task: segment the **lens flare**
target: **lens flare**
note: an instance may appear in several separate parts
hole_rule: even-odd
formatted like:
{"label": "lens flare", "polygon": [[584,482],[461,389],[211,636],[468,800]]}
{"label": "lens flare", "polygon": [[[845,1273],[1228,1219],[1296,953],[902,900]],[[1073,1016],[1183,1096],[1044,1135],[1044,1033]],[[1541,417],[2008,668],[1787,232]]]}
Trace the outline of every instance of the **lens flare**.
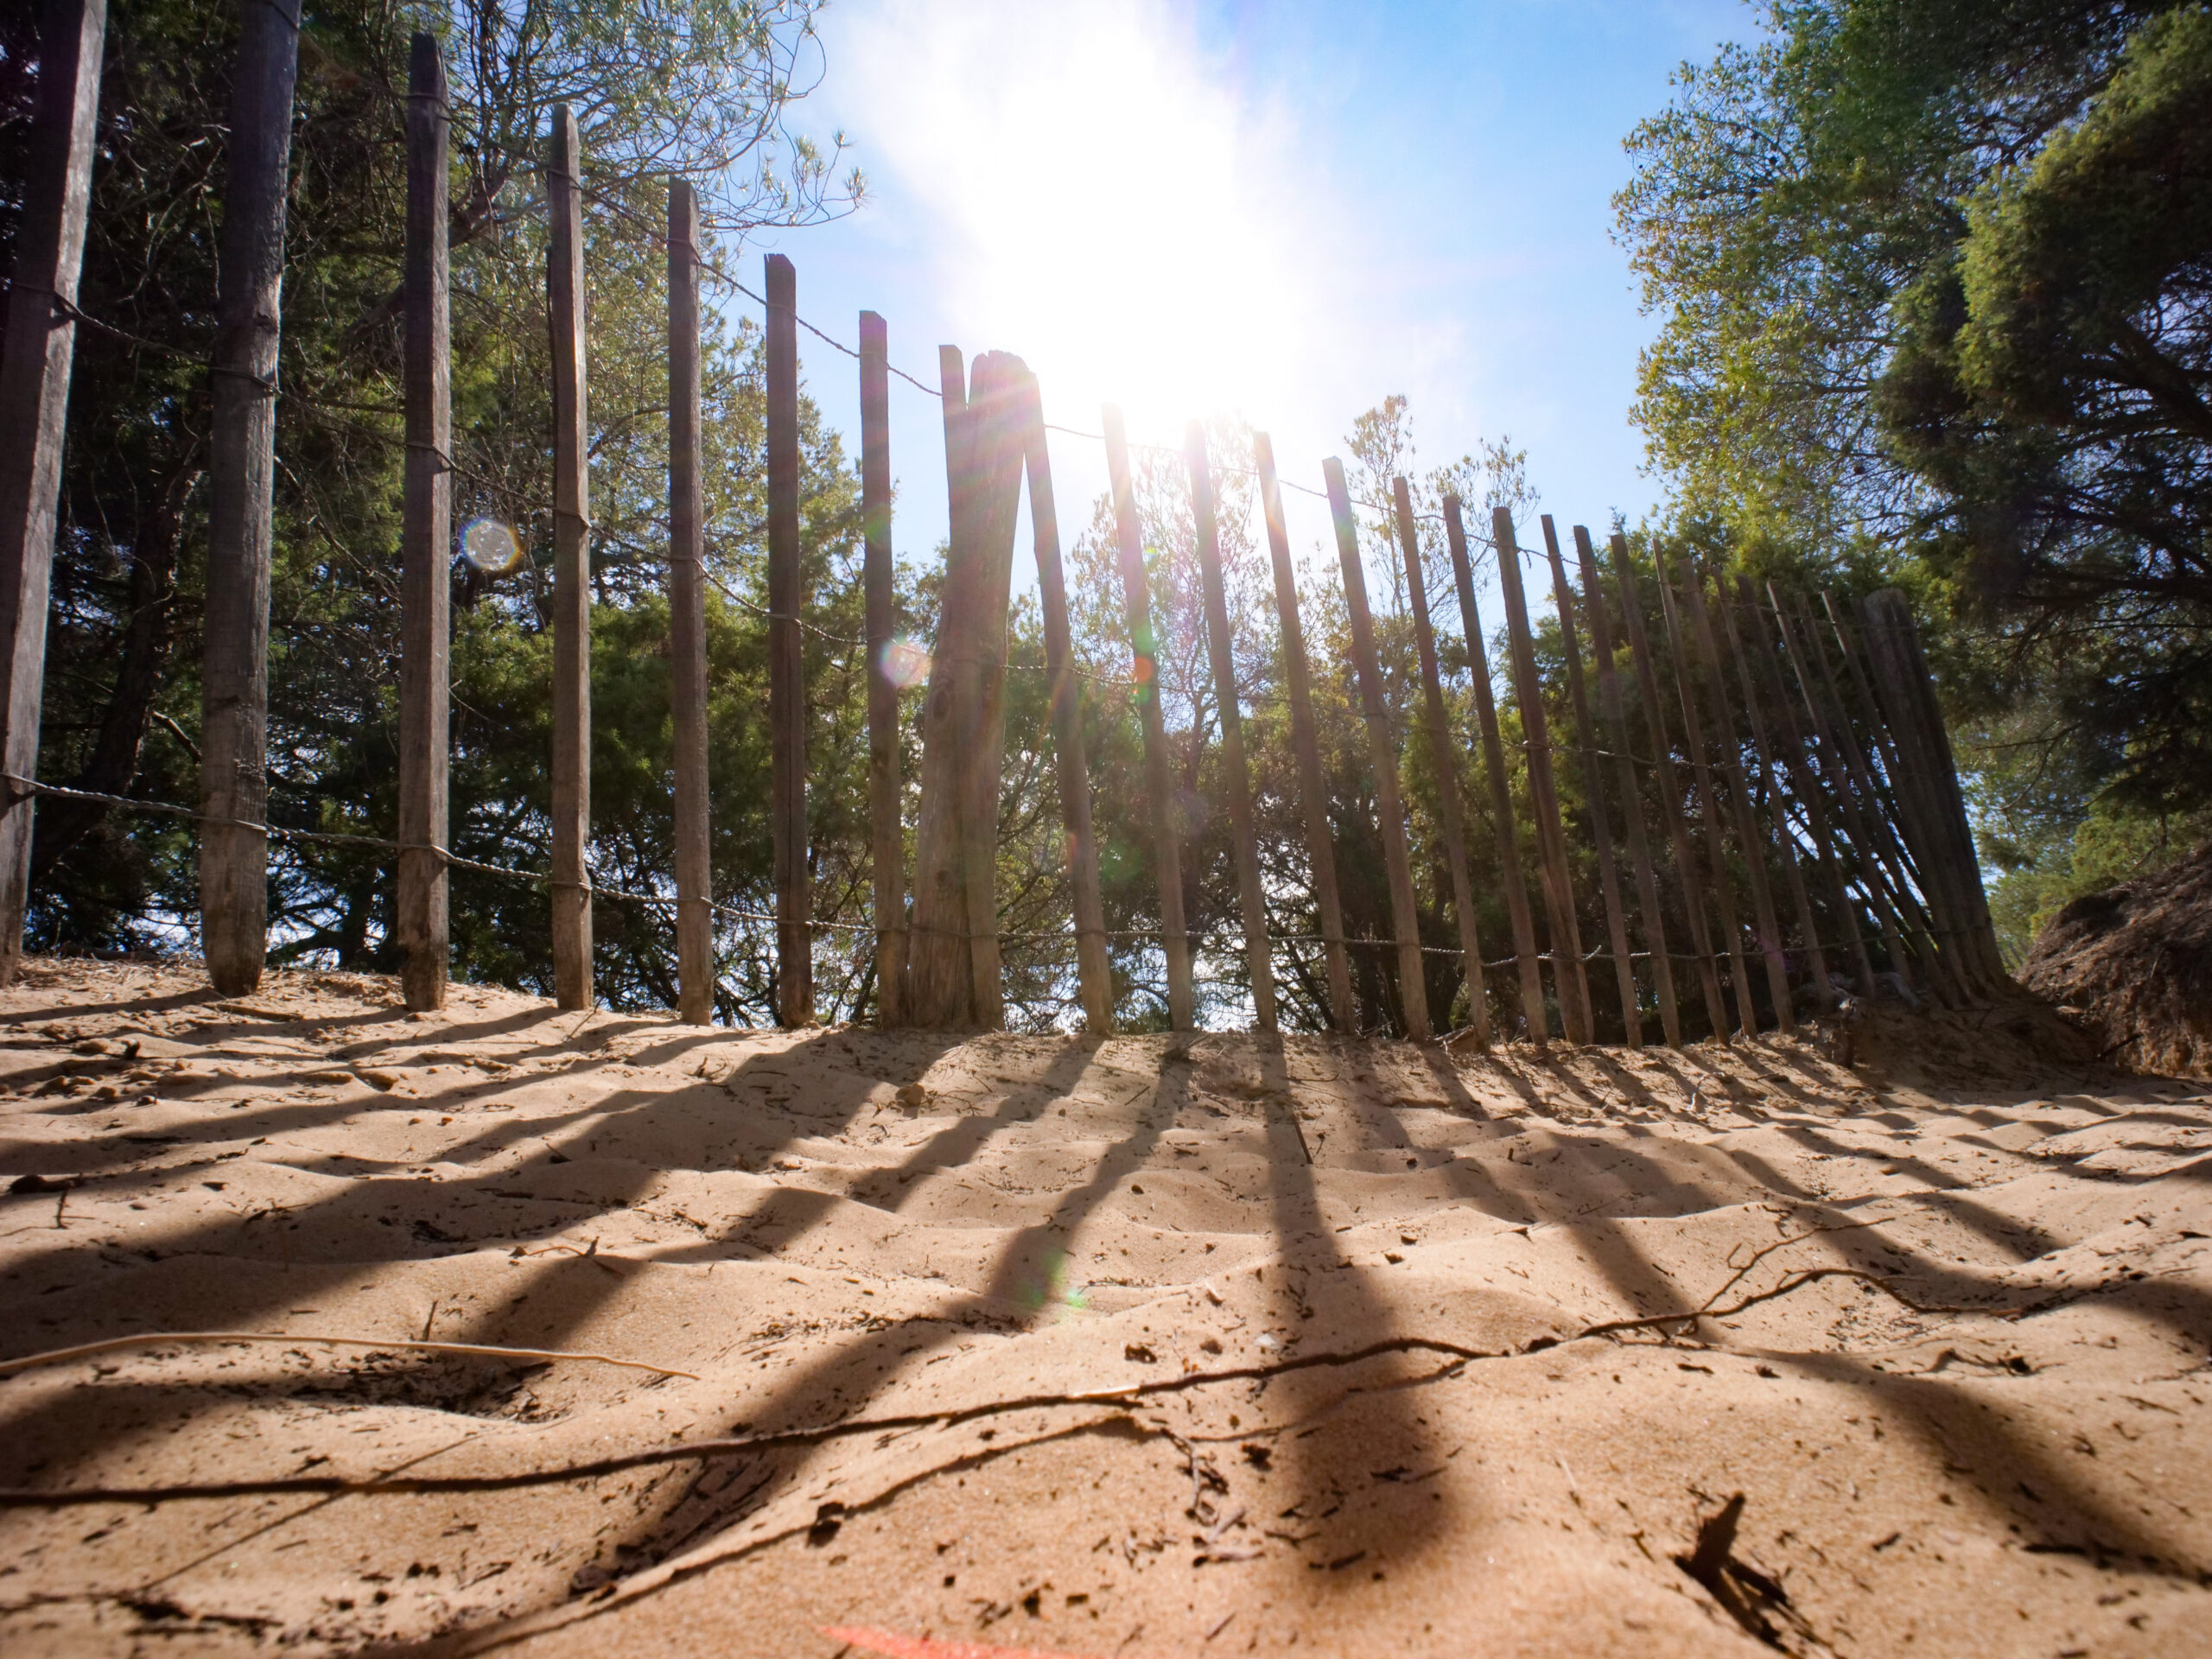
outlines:
{"label": "lens flare", "polygon": [[881,650],[879,667],[886,680],[900,690],[911,689],[926,680],[933,665],[931,653],[917,642],[904,639],[894,639],[887,642]]}
{"label": "lens flare", "polygon": [[513,531],[505,523],[485,516],[470,520],[461,530],[460,539],[462,556],[475,570],[488,576],[503,576],[519,569],[524,562],[524,551]]}

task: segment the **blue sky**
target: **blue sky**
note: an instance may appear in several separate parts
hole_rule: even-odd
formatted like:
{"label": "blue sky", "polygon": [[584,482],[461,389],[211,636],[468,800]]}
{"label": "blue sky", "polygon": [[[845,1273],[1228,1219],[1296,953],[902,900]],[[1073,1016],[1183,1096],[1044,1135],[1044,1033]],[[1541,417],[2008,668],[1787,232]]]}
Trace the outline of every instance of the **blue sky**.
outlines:
{"label": "blue sky", "polygon": [[[850,219],[753,241],[741,273],[757,287],[760,254],[779,250],[797,264],[801,315],[849,343],[861,308],[887,316],[893,362],[934,385],[938,343],[1018,352],[1040,378],[1048,420],[1096,431],[1102,398],[1124,405],[1133,438],[1175,443],[1188,416],[1234,412],[1271,434],[1284,477],[1313,486],[1356,415],[1391,392],[1408,394],[1423,463],[1440,464],[1503,434],[1528,451],[1530,482],[1562,524],[1643,518],[1662,497],[1628,418],[1638,349],[1652,334],[1612,227],[1611,194],[1628,176],[1622,136],[1666,102],[1674,67],[1756,32],[1757,16],[1738,0],[1509,0],[1485,5],[1260,3],[995,3],[993,0],[837,0],[822,19],[827,79],[798,113],[806,131],[842,130],[870,182],[870,200]],[[899,556],[925,559],[945,532],[942,438],[936,401],[893,382]],[[802,334],[802,369],[811,393],[857,449],[857,379],[853,361]],[[1054,465],[1065,535],[1081,529],[1105,477],[1098,445],[1055,436]],[[1294,494],[1288,504],[1294,542],[1307,549],[1325,533],[1325,509]]]}

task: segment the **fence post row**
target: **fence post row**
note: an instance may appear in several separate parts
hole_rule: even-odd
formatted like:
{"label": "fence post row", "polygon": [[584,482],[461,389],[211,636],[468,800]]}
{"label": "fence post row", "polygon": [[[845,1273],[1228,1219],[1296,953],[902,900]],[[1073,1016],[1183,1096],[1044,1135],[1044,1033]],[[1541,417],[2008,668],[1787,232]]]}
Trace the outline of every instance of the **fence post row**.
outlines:
{"label": "fence post row", "polygon": [[[1731,1030],[1706,907],[1718,910],[1738,1026],[1758,1031],[1726,842],[1742,861],[1777,1026],[1794,1026],[1785,936],[1777,922],[1768,861],[1778,855],[1811,980],[1834,1000],[1804,862],[1816,862],[1863,991],[1873,969],[1859,906],[1881,933],[1891,964],[1948,1004],[1975,1003],[2005,984],[1954,758],[1905,596],[1893,588],[1859,605],[1862,641],[1821,595],[1854,701],[1846,697],[1826,635],[1775,585],[1719,578],[1717,630],[1692,561],[1656,562],[1706,859],[1700,860],[1624,537],[1611,538],[1627,643],[1708,1016],[1717,1035]],[[915,885],[908,917],[899,741],[885,321],[861,314],[861,437],[875,961],[880,1015],[887,1024],[996,1027],[1003,1022],[995,886],[1014,524],[1026,474],[1039,577],[1052,727],[1085,1025],[1109,1030],[1114,1005],[1075,659],[1046,436],[1037,382],[1019,359],[941,348],[946,465],[952,512],[940,631],[924,713]],[[266,950],[266,710],[278,310],[298,20],[293,0],[247,8],[235,92],[218,287],[205,661],[200,861],[203,942],[210,976],[230,995],[258,982]],[[21,961],[52,554],[105,33],[105,0],[48,0],[41,23],[39,103],[0,355],[0,984]],[[439,1007],[448,978],[450,332],[447,246],[448,79],[435,39],[411,41],[406,129],[401,674],[397,932],[407,1005]],[[589,497],[578,125],[565,105],[553,111],[546,165],[554,410],[553,947],[556,999],[563,1008],[593,1003],[589,876]],[[700,210],[693,188],[669,184],[671,649],[680,1018],[713,1018],[714,968],[708,763],[700,367]],[[788,258],[766,259],[769,705],[778,938],[776,1014],[790,1027],[813,1020],[795,275]],[[1172,1026],[1196,1025],[1185,905],[1141,526],[1120,410],[1103,410],[1120,572],[1139,691]],[[1424,1041],[1432,1030],[1398,763],[1343,466],[1325,462],[1393,919],[1401,1022]],[[1256,1027],[1276,1027],[1275,990],[1217,519],[1204,429],[1185,433],[1209,653]],[[1494,510],[1511,669],[1561,1018],[1569,1041],[1593,1036],[1543,697],[1510,514]],[[1330,1018],[1340,1030],[1357,1020],[1309,671],[1272,446],[1255,434]],[[1475,1035],[1491,1033],[1458,768],[1407,480],[1395,479],[1390,512],[1408,578],[1441,834]],[[1573,527],[1606,737],[1657,1006],[1669,1044],[1682,1040],[1655,865],[1598,561],[1588,531]],[[1462,517],[1444,498],[1526,1030],[1548,1037],[1538,950]],[[1580,655],[1574,594],[1553,520],[1541,518],[1625,1037],[1643,1034],[1596,722]]]}
{"label": "fence post row", "polygon": [[1449,551],[1452,558],[1484,757],[1495,847],[1503,875],[1526,1033],[1532,1043],[1541,1048],[1548,1038],[1548,1025],[1530,906],[1520,855],[1518,833],[1496,709],[1488,659],[1459,499],[1447,493],[1443,501]]}
{"label": "fence post row", "polygon": [[1493,540],[1504,598],[1510,653],[1517,704],[1522,716],[1529,791],[1534,818],[1548,921],[1554,981],[1567,1042],[1585,1046],[1592,1040],[1589,995],[1551,765],[1551,750],[1519,567],[1519,550],[1510,512],[1502,506],[1492,510]]}
{"label": "fence post row", "polygon": [[402,521],[402,636],[397,930],[402,955],[402,989],[411,1010],[439,1009],[446,1000],[448,947],[448,784],[451,425],[448,249],[448,87],[442,53],[435,35],[420,31],[412,36],[407,110],[407,211],[403,287],[405,448]]}
{"label": "fence post row", "polygon": [[1253,440],[1287,685],[1291,733],[1298,766],[1304,830],[1321,929],[1329,1017],[1334,1030],[1353,1031],[1356,1020],[1333,846],[1311,699],[1311,678],[1271,439],[1265,433],[1254,433]]}
{"label": "fence post row", "polygon": [[[1604,775],[1591,720],[1576,634],[1573,601],[1560,548],[1550,514],[1540,518],[1550,566],[1570,704],[1580,746],[1601,894],[1605,908],[1626,1046],[1633,1049],[1642,1047],[1642,1026],[1625,918],[1622,910],[1609,814],[1605,799]],[[1587,546],[1587,531],[1580,525],[1573,527],[1579,545]]]}
{"label": "fence post row", "polygon": [[40,18],[38,88],[27,148],[27,168],[0,353],[0,636],[8,657],[0,672],[0,766],[9,776],[0,802],[0,987],[12,982],[20,969],[29,889],[35,798],[18,781],[35,779],[39,755],[47,622],[75,327],[74,307],[86,229],[105,33],[105,0],[48,0]]}
{"label": "fence post row", "polygon": [[227,995],[245,995],[258,986],[265,958],[267,928],[267,653],[273,531],[274,445],[284,226],[298,26],[297,3],[271,0],[244,9],[230,131],[227,178],[218,271],[218,333],[211,365],[213,399],[202,672],[200,900],[203,954],[213,985]]}
{"label": "fence post row", "polygon": [[1349,614],[1355,664],[1370,762],[1376,778],[1377,809],[1390,896],[1404,1035],[1413,1041],[1426,1041],[1432,1034],[1418,923],[1418,911],[1411,879],[1405,819],[1397,780],[1396,751],[1367,599],[1357,530],[1341,462],[1333,457],[1323,463]]}
{"label": "fence post row", "polygon": [[671,682],[673,732],[673,809],[677,906],[678,1016],[683,1023],[704,1025],[713,1020],[715,975],[708,730],[708,677],[704,615],[704,510],[701,453],[701,222],[696,193],[680,177],[670,181],[667,252],[668,316]]}
{"label": "fence post row", "polygon": [[1408,481],[1399,476],[1393,480],[1393,504],[1398,539],[1407,575],[1409,607],[1415,631],[1433,762],[1436,769],[1440,829],[1460,945],[1471,1029],[1478,1043],[1486,1048],[1491,1038],[1483,961],[1459,799],[1456,744],[1452,741],[1442,691],[1440,665],[1426,592],[1425,578]]}
{"label": "fence post row", "polygon": [[1171,774],[1159,679],[1159,643],[1152,619],[1141,530],[1122,411],[1108,404],[1101,410],[1127,621],[1144,741],[1147,785],[1153,826],[1171,1027],[1178,1032],[1195,1029],[1195,996],[1181,878],[1179,840],[1175,828]]}
{"label": "fence post row", "polygon": [[1222,757],[1256,1030],[1272,1034],[1277,1028],[1273,966],[1267,931],[1265,905],[1255,836],[1224,576],[1220,558],[1217,509],[1203,427],[1194,420],[1186,428],[1185,448],[1211,660],[1221,728]]}

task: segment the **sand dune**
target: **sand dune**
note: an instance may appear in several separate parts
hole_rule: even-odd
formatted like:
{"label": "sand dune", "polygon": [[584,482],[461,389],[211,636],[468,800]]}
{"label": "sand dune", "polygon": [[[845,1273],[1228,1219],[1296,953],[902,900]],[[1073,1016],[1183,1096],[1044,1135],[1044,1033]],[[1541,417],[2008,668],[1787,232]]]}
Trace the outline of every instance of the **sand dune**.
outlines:
{"label": "sand dune", "polygon": [[[2063,1029],[2030,1011],[1884,1017],[1847,1070],[1802,1043],[1483,1055],[1370,1041],[715,1033],[464,988],[442,1017],[408,1016],[378,978],[281,974],[247,1002],[216,1001],[186,969],[41,963],[0,1001],[0,1357],[165,1331],[284,1333],[293,1341],[143,1342],[0,1375],[0,1645],[11,1654],[353,1652],[832,1656],[927,1640],[1090,1656],[1273,1654],[2202,1654],[2212,1632],[2212,1106],[2200,1091],[2075,1064]],[[594,1359],[423,1351],[408,1342],[593,1354]]]}

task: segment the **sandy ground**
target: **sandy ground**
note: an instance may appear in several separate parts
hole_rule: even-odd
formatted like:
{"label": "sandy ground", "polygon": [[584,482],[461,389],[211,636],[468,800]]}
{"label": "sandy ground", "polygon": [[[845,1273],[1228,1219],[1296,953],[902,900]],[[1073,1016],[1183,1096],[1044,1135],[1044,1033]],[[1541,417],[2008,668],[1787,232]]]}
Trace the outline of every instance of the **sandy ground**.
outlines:
{"label": "sandy ground", "polygon": [[[281,974],[250,1001],[219,1001],[185,969],[40,963],[0,1001],[0,1357],[162,1331],[283,1332],[289,1341],[157,1342],[0,1373],[0,1643],[8,1655],[404,1652],[950,1657],[957,1643],[1116,1659],[1247,1653],[2201,1655],[2212,1649],[2212,1103],[2195,1087],[2086,1070],[2055,1023],[2026,1012],[1883,1016],[1847,1071],[1803,1043],[1484,1056],[1380,1042],[715,1033],[463,988],[444,1016],[407,1016],[382,980]],[[422,1340],[591,1353],[556,1359],[423,1352]]]}

